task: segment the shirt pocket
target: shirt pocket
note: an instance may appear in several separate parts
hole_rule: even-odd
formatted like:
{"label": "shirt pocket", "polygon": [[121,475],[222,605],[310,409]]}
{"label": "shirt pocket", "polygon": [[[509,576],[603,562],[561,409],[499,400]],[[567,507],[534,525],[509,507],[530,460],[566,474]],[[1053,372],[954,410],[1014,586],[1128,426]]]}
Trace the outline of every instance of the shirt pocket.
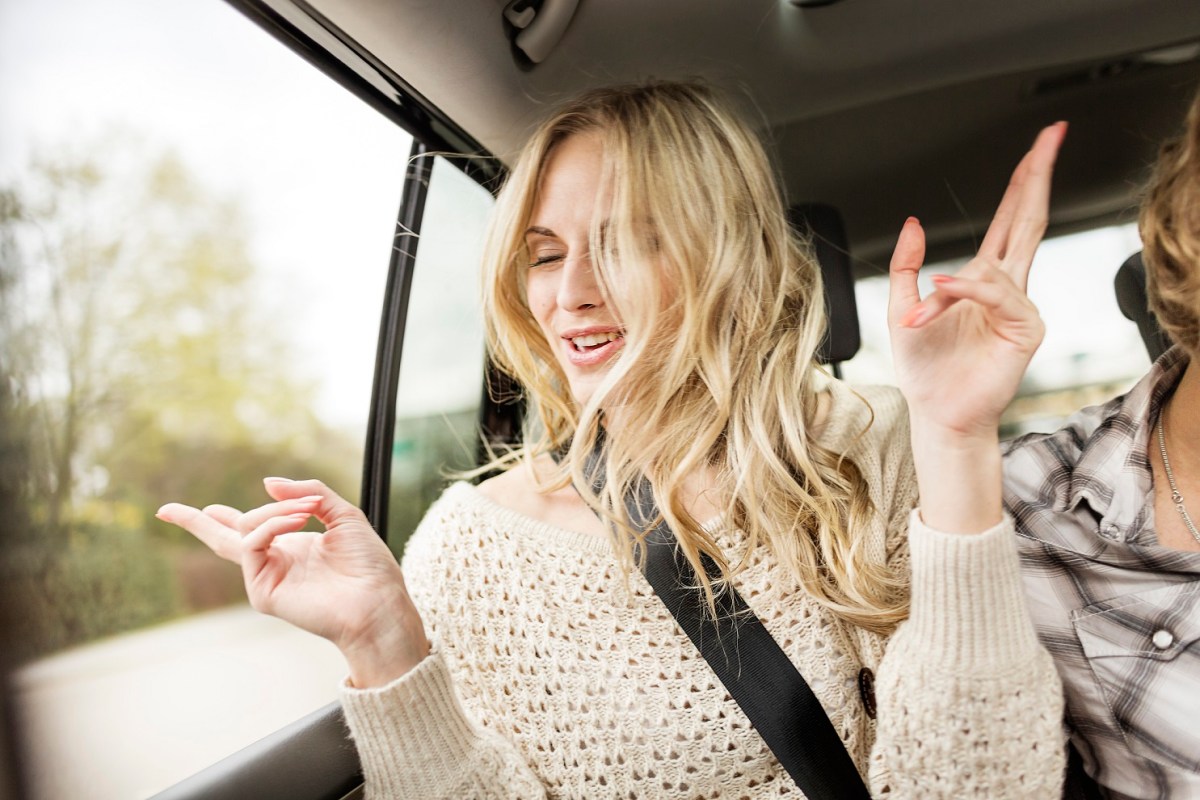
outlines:
{"label": "shirt pocket", "polygon": [[1123,596],[1086,606],[1072,613],[1072,621],[1080,643],[1112,717],[1133,753],[1151,760],[1200,773],[1200,647],[1200,582],[1194,581]]}

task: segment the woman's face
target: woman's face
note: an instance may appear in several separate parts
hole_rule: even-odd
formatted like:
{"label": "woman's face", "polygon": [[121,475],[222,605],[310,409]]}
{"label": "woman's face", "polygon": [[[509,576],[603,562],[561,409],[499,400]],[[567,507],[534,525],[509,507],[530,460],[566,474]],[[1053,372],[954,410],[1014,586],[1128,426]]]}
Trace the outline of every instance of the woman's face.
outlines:
{"label": "woman's face", "polygon": [[603,149],[598,135],[574,134],[554,147],[543,171],[535,204],[525,236],[531,262],[527,272],[527,302],[567,379],[573,396],[579,404],[588,402],[624,342],[622,325],[602,296],[594,274],[588,237],[595,215],[608,208],[608,196],[601,196]]}

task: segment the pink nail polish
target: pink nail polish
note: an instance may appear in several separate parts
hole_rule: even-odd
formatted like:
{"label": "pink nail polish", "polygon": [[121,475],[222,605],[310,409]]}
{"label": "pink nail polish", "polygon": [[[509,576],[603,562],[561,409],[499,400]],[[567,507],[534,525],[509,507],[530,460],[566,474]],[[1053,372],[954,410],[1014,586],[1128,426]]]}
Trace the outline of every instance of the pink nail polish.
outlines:
{"label": "pink nail polish", "polygon": [[923,318],[925,314],[925,309],[919,306],[915,306],[908,311],[901,319],[899,323],[901,327],[915,327]]}

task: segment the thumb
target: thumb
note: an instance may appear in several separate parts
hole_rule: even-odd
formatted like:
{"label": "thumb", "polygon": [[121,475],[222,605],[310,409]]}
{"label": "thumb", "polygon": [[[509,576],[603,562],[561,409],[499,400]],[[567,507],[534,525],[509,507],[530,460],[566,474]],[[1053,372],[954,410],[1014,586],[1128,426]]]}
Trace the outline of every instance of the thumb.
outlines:
{"label": "thumb", "polygon": [[890,285],[888,309],[888,326],[895,327],[899,322],[920,300],[918,285],[918,275],[925,257],[925,236],[919,221],[914,217],[909,217],[902,228],[890,264]]}

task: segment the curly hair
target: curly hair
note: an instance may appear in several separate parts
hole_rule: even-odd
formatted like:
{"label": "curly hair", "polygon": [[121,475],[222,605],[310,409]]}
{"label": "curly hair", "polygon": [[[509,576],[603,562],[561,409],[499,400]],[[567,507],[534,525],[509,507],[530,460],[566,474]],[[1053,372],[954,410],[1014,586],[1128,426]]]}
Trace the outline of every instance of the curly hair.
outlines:
{"label": "curly hair", "polygon": [[1196,94],[1188,112],[1183,133],[1163,145],[1142,203],[1139,225],[1147,274],[1147,291],[1150,307],[1165,332],[1193,358],[1200,358],[1200,93]]}

